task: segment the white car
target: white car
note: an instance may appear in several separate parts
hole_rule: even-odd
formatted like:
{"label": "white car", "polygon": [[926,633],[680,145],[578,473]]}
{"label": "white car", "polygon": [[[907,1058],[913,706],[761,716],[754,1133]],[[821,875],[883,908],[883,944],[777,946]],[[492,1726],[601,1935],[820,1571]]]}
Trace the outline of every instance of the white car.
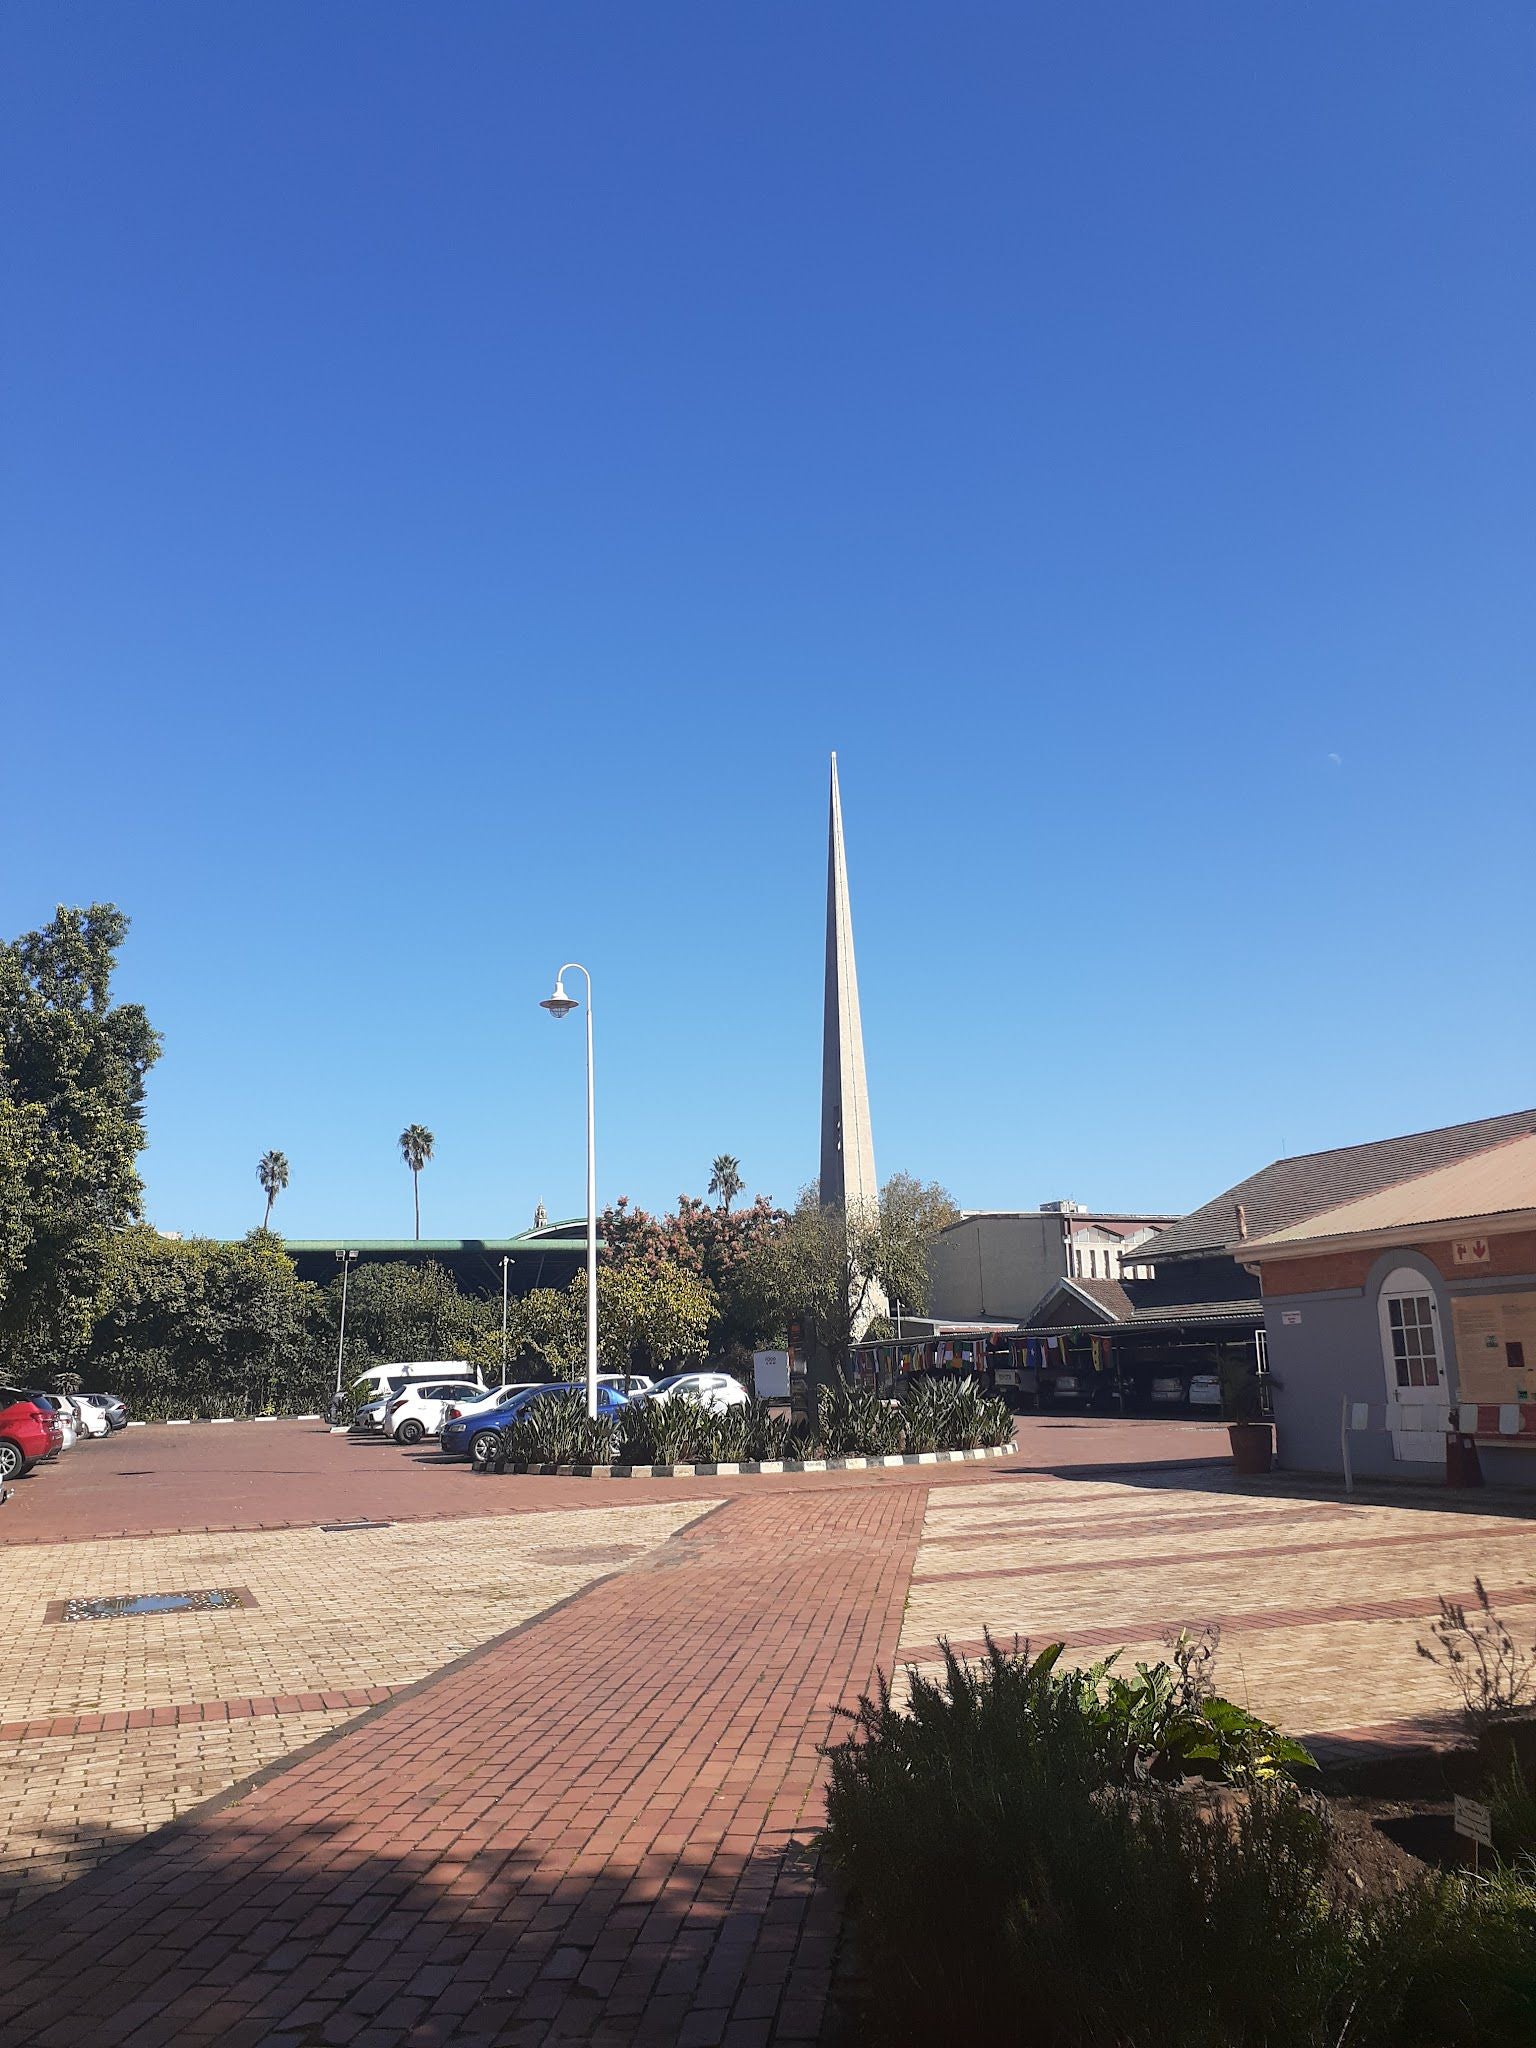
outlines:
{"label": "white car", "polygon": [[413,1382],[438,1381],[468,1382],[467,1368],[461,1360],[440,1361],[410,1362],[370,1368],[357,1376],[353,1384],[355,1394],[371,1387],[372,1393],[354,1409],[353,1426],[368,1429],[382,1429],[389,1400]]}
{"label": "white car", "polygon": [[733,1407],[748,1404],[751,1398],[739,1380],[727,1373],[689,1372],[666,1376],[635,1398],[653,1401],[663,1401],[679,1398],[693,1400],[710,1412],[720,1414]]}
{"label": "white car", "polygon": [[488,1391],[476,1382],[459,1380],[411,1383],[392,1396],[384,1412],[382,1427],[386,1437],[403,1444],[413,1445],[439,1433],[448,1408],[480,1400]]}
{"label": "white car", "polygon": [[81,1436],[105,1437],[111,1433],[111,1426],[104,1408],[100,1405],[82,1396],[65,1397],[74,1413]]}
{"label": "white car", "polygon": [[59,1395],[42,1395],[37,1397],[51,1408],[60,1427],[63,1437],[62,1450],[73,1448],[81,1433],[80,1422],[74,1407],[67,1397]]}

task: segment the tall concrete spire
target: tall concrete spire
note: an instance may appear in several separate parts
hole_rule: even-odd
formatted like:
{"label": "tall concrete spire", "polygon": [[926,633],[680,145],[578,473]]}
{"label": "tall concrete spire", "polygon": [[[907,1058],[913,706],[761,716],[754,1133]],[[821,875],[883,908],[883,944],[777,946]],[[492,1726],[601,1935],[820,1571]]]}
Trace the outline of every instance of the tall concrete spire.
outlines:
{"label": "tall concrete spire", "polygon": [[836,756],[831,757],[821,1133],[820,1193],[823,1204],[841,1205],[848,1211],[877,1202],[878,1194],[874,1160]]}

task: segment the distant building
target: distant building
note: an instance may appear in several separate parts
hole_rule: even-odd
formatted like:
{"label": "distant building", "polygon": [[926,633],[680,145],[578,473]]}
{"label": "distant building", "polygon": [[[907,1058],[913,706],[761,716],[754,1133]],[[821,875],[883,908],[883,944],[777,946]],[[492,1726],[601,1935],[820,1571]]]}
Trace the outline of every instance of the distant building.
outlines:
{"label": "distant building", "polygon": [[357,1253],[359,1264],[436,1264],[447,1270],[465,1293],[501,1296],[503,1259],[508,1258],[508,1290],[519,1298],[539,1287],[564,1288],[585,1263],[585,1218],[551,1224],[506,1239],[382,1240],[284,1240],[284,1249],[295,1262],[300,1277],[323,1285],[337,1277],[337,1254],[344,1249]]}
{"label": "distant building", "polygon": [[1070,1201],[1056,1201],[1026,1211],[971,1211],[941,1233],[929,1251],[929,1318],[948,1322],[1025,1321],[1055,1281],[1064,1279],[1117,1280],[1144,1276],[1150,1270],[1147,1255],[1157,1232],[1177,1220],[1169,1216],[1090,1211]]}

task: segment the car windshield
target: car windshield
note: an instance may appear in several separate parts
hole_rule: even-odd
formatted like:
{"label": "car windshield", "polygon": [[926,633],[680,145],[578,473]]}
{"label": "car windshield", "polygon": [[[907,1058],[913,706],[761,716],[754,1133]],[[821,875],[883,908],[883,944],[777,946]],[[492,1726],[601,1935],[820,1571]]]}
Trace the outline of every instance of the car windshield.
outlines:
{"label": "car windshield", "polygon": [[692,1386],[698,1384],[698,1376],[690,1374],[678,1374],[665,1377],[653,1384],[651,1392],[661,1392],[684,1386]]}

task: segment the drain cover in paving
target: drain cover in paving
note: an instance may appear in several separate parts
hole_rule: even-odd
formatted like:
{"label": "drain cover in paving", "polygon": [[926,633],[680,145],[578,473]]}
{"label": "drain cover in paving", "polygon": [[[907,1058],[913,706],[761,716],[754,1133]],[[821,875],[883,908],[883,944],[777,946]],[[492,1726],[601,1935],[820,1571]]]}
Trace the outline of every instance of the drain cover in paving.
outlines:
{"label": "drain cover in paving", "polygon": [[214,1611],[254,1607],[258,1603],[247,1588],[225,1588],[131,1595],[103,1596],[69,1599],[50,1602],[45,1617],[48,1622],[71,1622],[200,1611]]}
{"label": "drain cover in paving", "polygon": [[621,1562],[641,1554],[643,1546],[616,1544],[603,1546],[549,1548],[538,1553],[545,1561],[561,1564],[592,1564]]}

